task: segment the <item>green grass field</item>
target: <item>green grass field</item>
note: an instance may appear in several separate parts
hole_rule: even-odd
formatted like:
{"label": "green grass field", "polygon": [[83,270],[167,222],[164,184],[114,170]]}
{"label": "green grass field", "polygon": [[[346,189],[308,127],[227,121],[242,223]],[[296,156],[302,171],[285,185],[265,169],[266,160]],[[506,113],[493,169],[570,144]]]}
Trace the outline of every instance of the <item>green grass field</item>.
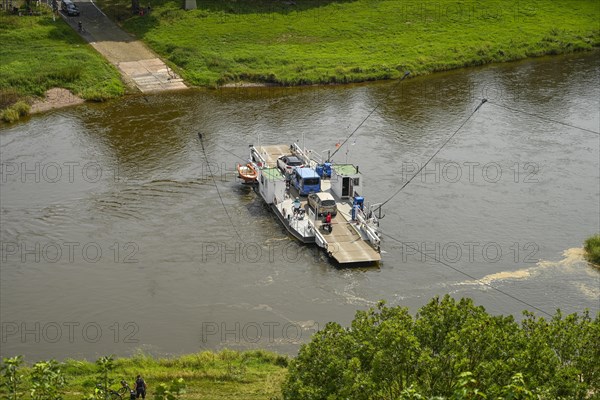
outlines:
{"label": "green grass field", "polygon": [[[152,9],[149,15],[132,17],[128,10],[130,2],[126,0],[99,0],[108,15],[121,22],[124,28],[141,38],[163,57],[175,65],[188,83],[200,86],[212,86],[241,81],[276,83],[286,85],[325,83],[339,83],[396,78],[408,70],[415,75],[462,67],[520,59],[527,57],[587,50],[600,45],[600,3],[594,0],[571,0],[567,1],[533,0],[525,2],[492,0],[484,2],[445,0],[430,2],[422,0],[364,0],[331,2],[322,0],[273,1],[259,0],[198,0],[198,10],[183,11],[179,0],[150,0]],[[144,0],[140,4],[145,8],[148,3]]]}
{"label": "green grass field", "polygon": [[120,96],[124,93],[125,89],[117,70],[88,44],[84,41],[60,18],[53,19],[47,8],[41,7],[41,16],[17,16],[0,13],[0,110],[9,106],[19,99],[25,97],[42,96],[46,90],[55,87],[66,88],[84,99],[97,101]]}
{"label": "green grass field", "polygon": [[[182,378],[186,385],[185,399],[221,400],[226,399],[262,399],[267,400],[280,398],[281,386],[287,372],[288,359],[284,356],[260,350],[243,352],[224,350],[217,353],[207,351],[168,359],[158,359],[144,355],[137,355],[130,358],[120,358],[115,360],[115,368],[109,377],[115,382],[110,386],[114,391],[120,388],[119,380],[124,379],[134,388],[135,377],[139,374],[143,376],[148,386],[148,398],[152,399],[154,392],[159,384]],[[98,367],[92,362],[73,360],[67,360],[62,368],[67,378],[67,383],[64,393],[63,400],[80,400],[94,393],[95,384],[102,382],[98,377]],[[29,388],[28,377],[30,369],[25,369],[22,388]],[[0,388],[0,395],[6,395],[5,388]],[[130,399],[126,395],[124,399]]]}

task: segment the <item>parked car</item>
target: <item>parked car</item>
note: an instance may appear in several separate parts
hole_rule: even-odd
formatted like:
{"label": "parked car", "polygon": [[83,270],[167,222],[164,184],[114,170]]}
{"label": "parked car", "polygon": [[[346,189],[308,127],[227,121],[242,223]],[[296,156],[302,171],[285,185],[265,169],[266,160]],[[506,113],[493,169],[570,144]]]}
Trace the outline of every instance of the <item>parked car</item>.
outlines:
{"label": "parked car", "polygon": [[329,212],[331,212],[333,218],[337,213],[337,206],[335,200],[332,195],[326,192],[310,193],[307,198],[309,206],[316,210],[314,211],[319,213],[317,215],[325,215]]}
{"label": "parked car", "polygon": [[303,167],[303,162],[298,157],[290,155],[286,156],[283,156],[277,159],[277,167],[288,177],[293,171],[295,167]]}
{"label": "parked car", "polygon": [[63,12],[69,16],[79,16],[80,12],[77,6],[70,0],[62,0],[61,8]]}

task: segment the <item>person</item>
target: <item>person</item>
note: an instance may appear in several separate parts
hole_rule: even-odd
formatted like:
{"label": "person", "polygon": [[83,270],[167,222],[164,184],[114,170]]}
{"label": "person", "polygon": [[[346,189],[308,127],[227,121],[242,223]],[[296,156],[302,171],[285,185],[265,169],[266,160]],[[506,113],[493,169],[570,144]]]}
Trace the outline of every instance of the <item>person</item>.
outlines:
{"label": "person", "polygon": [[83,31],[82,22],[80,21],[78,21],[78,31],[81,33]]}
{"label": "person", "polygon": [[330,232],[332,231],[332,227],[331,223],[332,217],[330,212],[328,212],[325,219],[325,224],[326,229]]}
{"label": "person", "polygon": [[297,215],[300,209],[301,205],[299,198],[300,197],[296,197],[293,203],[294,214]]}
{"label": "person", "polygon": [[142,375],[137,375],[136,382],[136,398],[142,397],[142,399],[145,399],[146,391],[146,384],[144,380],[141,376]]}

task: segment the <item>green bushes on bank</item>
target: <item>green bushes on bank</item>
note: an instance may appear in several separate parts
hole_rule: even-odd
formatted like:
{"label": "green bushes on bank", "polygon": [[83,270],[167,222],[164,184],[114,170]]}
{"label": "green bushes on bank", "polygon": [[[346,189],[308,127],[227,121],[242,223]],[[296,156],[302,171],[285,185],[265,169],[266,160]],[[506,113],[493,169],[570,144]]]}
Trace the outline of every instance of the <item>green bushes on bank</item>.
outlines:
{"label": "green bushes on bank", "polygon": [[[230,350],[225,350],[218,352],[207,351],[170,358],[157,358],[139,353],[130,358],[101,357],[94,363],[82,360],[67,360],[61,363],[52,360],[39,362],[30,367],[24,366],[22,357],[4,358],[0,379],[0,398],[12,398],[15,393],[19,399],[35,399],[30,395],[32,388],[40,387],[39,382],[47,382],[37,391],[44,390],[58,395],[53,397],[41,397],[45,400],[60,398],[67,400],[103,400],[103,391],[98,389],[97,384],[115,390],[121,389],[120,380],[125,380],[131,387],[135,378],[138,374],[143,376],[148,386],[148,397],[152,399],[172,399],[177,398],[210,400],[215,399],[275,399],[279,397],[281,383],[285,376],[288,357],[267,351],[259,350],[242,352]],[[183,381],[185,381],[185,394],[183,394]],[[130,398],[124,395],[124,399]]]}
{"label": "green bushes on bank", "polygon": [[591,262],[599,266],[600,266],[600,233],[599,235],[595,235],[585,240],[584,249],[586,254],[586,258]]}
{"label": "green bushes on bank", "polygon": [[11,123],[15,122],[21,118],[28,115],[30,111],[30,105],[22,101],[18,101],[13,104],[0,112],[0,119],[6,122]]}
{"label": "green bushes on bank", "polygon": [[336,400],[425,400],[503,399],[523,400],[596,399],[600,394],[600,313],[594,319],[586,312],[564,316],[558,311],[548,319],[526,312],[520,324],[511,316],[491,315],[468,299],[457,300],[446,296],[432,299],[412,317],[404,307],[386,307],[382,301],[376,308],[358,312],[348,328],[331,321],[302,347],[295,359],[262,350],[205,352],[164,359],[138,354],[130,358],[102,357],[94,363],[76,360],[39,362],[30,367],[22,367],[22,357],[5,358],[1,367],[0,395],[4,398],[35,398],[31,390],[35,387],[41,398],[62,398],[66,400],[100,399],[97,384],[117,390],[121,379],[131,382],[140,373],[148,383],[150,396],[174,394],[183,399],[234,399]]}
{"label": "green bushes on bank", "polygon": [[549,320],[527,313],[520,325],[510,316],[492,316],[468,299],[455,300],[447,296],[442,299],[434,298],[413,317],[402,307],[385,307],[382,302],[377,308],[358,312],[350,327],[344,328],[336,323],[330,323],[321,331],[314,335],[312,341],[301,348],[298,355],[290,364],[288,377],[283,387],[284,398],[297,400],[308,399],[422,399],[434,396],[456,399],[518,399],[585,399],[600,395],[600,314],[593,320],[588,314],[563,316],[558,312]]}

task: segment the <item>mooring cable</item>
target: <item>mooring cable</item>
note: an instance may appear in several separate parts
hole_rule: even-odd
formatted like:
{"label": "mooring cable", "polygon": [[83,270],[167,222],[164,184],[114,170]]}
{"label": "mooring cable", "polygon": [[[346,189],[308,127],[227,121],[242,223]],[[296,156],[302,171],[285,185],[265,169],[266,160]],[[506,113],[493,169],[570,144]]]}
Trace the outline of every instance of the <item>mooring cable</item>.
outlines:
{"label": "mooring cable", "polygon": [[202,150],[207,166],[210,175],[217,192],[218,196],[231,225],[236,233],[240,242],[244,242],[243,241],[225,205],[219,189],[211,169],[205,149],[203,142],[203,137],[201,133],[198,133],[198,135],[201,145]]}
{"label": "mooring cable", "polygon": [[[341,144],[337,148],[329,157],[328,161],[331,161],[331,159],[344,145],[362,126],[366,121],[378,108],[381,104],[389,98],[394,91],[390,90],[388,94],[381,100],[377,104],[361,122]],[[408,70],[400,80],[399,80],[395,86],[399,85],[405,78],[409,76],[410,72]]]}
{"label": "mooring cable", "polygon": [[489,103],[495,106],[507,109],[508,110],[524,114],[548,121],[558,124],[577,129],[595,134],[600,135],[600,133],[589,129],[577,126],[556,120],[543,116],[537,114],[531,113],[521,110],[496,103],[490,101]]}
{"label": "mooring cable", "polygon": [[438,263],[443,265],[465,276],[500,293],[529,307],[530,307],[552,318],[552,315],[544,310],[529,303],[513,295],[502,290],[471,275],[437,258],[425,253],[418,249],[388,234],[381,232],[381,234],[405,246],[410,249],[425,256],[425,261],[427,257],[431,258]]}
{"label": "mooring cable", "polygon": [[240,156],[225,148],[224,147],[217,144],[215,144],[215,146],[238,158],[246,162],[248,162],[248,158],[245,158]]}
{"label": "mooring cable", "polygon": [[391,200],[397,195],[426,167],[428,163],[432,161],[435,156],[447,145],[450,141],[463,127],[470,119],[480,108],[483,104],[487,102],[487,99],[483,98],[481,102],[465,120],[432,155],[403,185],[391,196],[386,200],[375,208],[373,212],[379,209],[384,205]]}

